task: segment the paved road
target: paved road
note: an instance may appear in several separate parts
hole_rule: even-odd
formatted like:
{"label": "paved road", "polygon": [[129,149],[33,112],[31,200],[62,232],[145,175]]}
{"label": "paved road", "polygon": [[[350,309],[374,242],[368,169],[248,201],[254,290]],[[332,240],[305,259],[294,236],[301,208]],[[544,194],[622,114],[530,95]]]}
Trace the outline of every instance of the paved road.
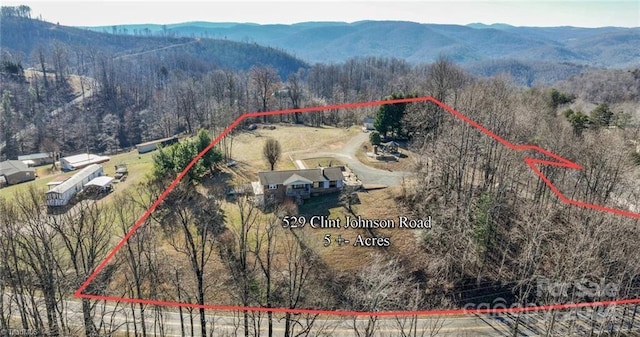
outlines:
{"label": "paved road", "polygon": [[412,172],[394,171],[382,170],[365,165],[356,158],[356,153],[359,148],[368,138],[370,134],[362,133],[355,136],[348,141],[339,152],[318,152],[300,155],[298,159],[305,159],[317,157],[332,157],[340,159],[343,162],[352,170],[363,183],[368,184],[391,186],[397,186],[402,184],[403,178],[412,176]]}
{"label": "paved road", "polygon": [[[629,306],[626,315],[622,320],[623,307],[597,310],[594,315],[592,311],[581,311],[577,313],[557,313],[553,320],[550,313],[522,313],[519,319],[518,336],[537,336],[546,335],[549,323],[554,321],[553,336],[571,335],[575,336],[588,335],[592,329],[597,333],[615,331],[639,333],[640,329],[640,319],[632,319],[633,306]],[[494,315],[470,314],[459,316],[424,317],[418,319],[415,325],[419,337],[423,331],[425,336],[513,336],[513,327],[517,317],[512,314]],[[130,305],[125,303],[116,304],[110,302],[105,305],[97,305],[95,318],[103,316],[107,325],[113,327],[114,331],[133,334],[135,320],[140,325],[140,310],[132,310]],[[164,334],[160,334],[158,325],[154,325],[155,312],[152,307],[147,307],[145,313],[148,335],[182,336],[180,315],[176,308],[166,308],[162,314]],[[347,317],[340,319],[319,317],[314,325],[311,336],[334,336],[341,337],[354,336],[354,318]],[[215,315],[209,311],[206,318],[209,330],[213,330],[212,336],[233,336],[242,334],[238,317],[234,317],[228,312]],[[81,302],[76,299],[65,301],[65,316],[70,324],[78,331],[82,331],[82,320]],[[379,318],[375,336],[400,336],[402,330],[396,318]],[[276,336],[282,335],[284,329],[284,320],[275,319],[274,329]],[[191,326],[188,312],[185,308],[183,312],[186,335],[190,335]],[[199,316],[195,310],[193,316],[195,336],[200,336]],[[367,318],[359,318],[355,323],[361,329],[367,324]],[[266,336],[266,322],[264,316],[261,325],[262,334]],[[19,319],[15,306],[15,301],[11,312],[14,319]],[[5,306],[10,299],[9,295],[5,294]],[[596,324],[591,324],[594,317]],[[104,332],[111,332],[109,327]],[[406,329],[410,326],[407,321]]]}

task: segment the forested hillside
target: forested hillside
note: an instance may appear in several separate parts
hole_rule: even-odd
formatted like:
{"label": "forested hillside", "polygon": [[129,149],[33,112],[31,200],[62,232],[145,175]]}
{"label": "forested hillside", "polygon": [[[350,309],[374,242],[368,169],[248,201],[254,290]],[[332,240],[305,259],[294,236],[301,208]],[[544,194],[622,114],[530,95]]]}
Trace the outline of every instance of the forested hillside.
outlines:
{"label": "forested hillside", "polygon": [[259,25],[255,24],[191,22],[168,25],[130,25],[107,27],[88,27],[93,31],[115,32],[122,34],[186,36],[222,38],[237,41],[251,41],[261,44],[285,49],[311,62],[336,62],[359,56],[395,57],[404,59],[412,63],[432,62],[441,54],[460,64],[497,59],[516,59],[524,61],[568,62],[582,65],[616,67],[628,67],[640,62],[637,47],[640,43],[640,28],[618,28],[614,27],[594,28],[559,27],[516,27],[504,24],[496,25],[473,24],[468,26],[454,25],[424,24],[396,21],[361,21],[352,23],[336,22],[316,22],[287,25]]}
{"label": "forested hillside", "polygon": [[[0,27],[1,45],[4,54],[8,53],[26,63],[37,63],[42,53],[57,46],[64,47],[67,57],[80,58],[77,54],[91,50],[96,54],[104,54],[116,57],[136,56],[142,54],[179,63],[198,63],[197,66],[204,67],[208,70],[216,68],[240,70],[247,70],[254,64],[259,63],[276,68],[281,76],[307,66],[304,62],[282,51],[254,44],[212,39],[200,39],[189,37],[170,37],[117,35],[94,32],[14,15],[4,14]],[[74,60],[79,63],[84,60]]]}

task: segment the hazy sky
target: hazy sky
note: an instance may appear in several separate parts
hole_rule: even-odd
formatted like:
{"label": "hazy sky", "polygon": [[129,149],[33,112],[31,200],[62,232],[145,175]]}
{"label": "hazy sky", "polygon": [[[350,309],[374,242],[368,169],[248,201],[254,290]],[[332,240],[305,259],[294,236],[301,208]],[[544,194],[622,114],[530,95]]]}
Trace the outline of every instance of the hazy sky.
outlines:
{"label": "hazy sky", "polygon": [[478,22],[487,23],[505,23],[520,26],[557,26],[566,25],[584,27],[619,26],[624,27],[640,27],[640,0],[624,1],[575,1],[565,0],[543,1],[528,0],[476,1],[337,1],[333,0],[265,1],[175,1],[117,1],[111,0],[57,1],[53,0],[25,1],[3,0],[2,5],[26,4],[31,7],[33,16],[41,15],[45,20],[71,26],[91,26],[142,23],[175,23],[189,21],[279,23],[285,24],[308,21],[341,21],[352,22],[362,20],[402,20],[429,23],[465,24]]}

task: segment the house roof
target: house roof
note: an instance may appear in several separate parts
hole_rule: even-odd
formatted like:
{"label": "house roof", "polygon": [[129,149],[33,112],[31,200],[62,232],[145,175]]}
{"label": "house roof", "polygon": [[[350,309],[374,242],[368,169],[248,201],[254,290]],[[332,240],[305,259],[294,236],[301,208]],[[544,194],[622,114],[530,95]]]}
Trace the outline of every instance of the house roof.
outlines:
{"label": "house roof", "polygon": [[34,168],[29,168],[26,164],[21,161],[17,160],[7,160],[9,161],[0,162],[0,175],[12,175],[16,173],[23,172],[34,172]]}
{"label": "house roof", "polygon": [[51,186],[58,185],[69,179],[71,177],[60,175],[50,180],[47,184],[47,186]]}
{"label": "house roof", "polygon": [[102,166],[95,164],[91,164],[81,170],[70,178],[45,193],[57,193],[61,194],[71,188],[75,188],[78,183],[98,170],[102,169]]}
{"label": "house roof", "polygon": [[283,182],[283,185],[290,185],[307,184],[311,184],[314,182],[301,176],[297,174],[293,174],[287,179]]}
{"label": "house roof", "polygon": [[296,180],[307,181],[306,183],[325,181],[337,181],[343,179],[342,171],[342,167],[331,167],[327,168],[319,168],[294,170],[276,171],[268,171],[260,172],[257,174],[262,185],[280,185],[290,183],[296,181]]}
{"label": "house roof", "polygon": [[342,173],[345,167],[339,166],[336,167],[324,168],[323,170],[324,176],[328,179],[326,180],[334,181],[343,180],[344,177]]}
{"label": "house roof", "polygon": [[62,158],[62,159],[70,164],[70,165],[75,167],[80,166],[98,163],[104,162],[109,160],[110,158],[106,156],[100,156],[92,154],[86,153],[75,155]]}
{"label": "house roof", "polygon": [[92,186],[105,187],[109,185],[115,179],[112,177],[105,176],[101,176],[95,178],[88,182],[85,186]]}
{"label": "house roof", "polygon": [[178,138],[177,136],[174,136],[170,137],[159,139],[154,140],[142,143],[136,145],[136,147],[141,147],[154,144],[158,144],[163,142],[168,141],[175,139],[177,140]]}
{"label": "house roof", "polygon": [[374,123],[374,118],[370,117],[365,117],[364,119],[363,117],[363,122],[366,123]]}
{"label": "house roof", "polygon": [[26,160],[45,159],[52,158],[51,154],[49,153],[36,153],[34,154],[25,155],[21,156],[18,156],[18,160],[22,161]]}

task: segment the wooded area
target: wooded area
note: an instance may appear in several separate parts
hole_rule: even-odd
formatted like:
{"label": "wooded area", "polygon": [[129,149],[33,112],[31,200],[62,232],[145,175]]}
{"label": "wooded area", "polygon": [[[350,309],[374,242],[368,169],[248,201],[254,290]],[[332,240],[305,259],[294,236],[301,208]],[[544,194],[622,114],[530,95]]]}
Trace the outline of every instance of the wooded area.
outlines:
{"label": "wooded area", "polygon": [[[68,314],[68,300],[144,210],[156,200],[169,182],[215,136],[242,113],[373,100],[412,95],[431,95],[515,144],[536,144],[585,166],[580,172],[546,166],[541,169],[570,199],[637,210],[640,205],[636,152],[640,82],[640,69],[595,71],[571,77],[552,87],[522,87],[506,76],[474,77],[444,57],[429,63],[415,65],[393,58],[356,58],[343,63],[295,67],[256,64],[247,69],[217,66],[199,61],[193,54],[219,51],[180,49],[172,52],[122,55],[98,51],[98,47],[72,48],[60,40],[37,48],[32,55],[3,52],[0,67],[0,159],[35,152],[75,153],[79,152],[110,153],[130,149],[139,142],[181,134],[197,138],[158,152],[156,170],[147,184],[134,188],[111,205],[81,204],[68,214],[49,216],[42,211],[43,193],[34,189],[18,193],[13,201],[0,199],[0,316],[0,331],[11,327],[44,331],[50,336],[111,334],[117,326],[104,308],[126,307],[133,316],[128,320],[137,336],[163,335],[165,318],[173,309],[160,306],[81,300],[82,326]],[[265,214],[246,198],[235,199],[232,211],[221,208],[224,192],[200,182],[205,177],[213,178],[226,150],[216,149],[170,195],[84,292],[202,304],[225,301],[234,305],[292,309],[317,308],[370,311],[457,308],[499,296],[512,304],[552,304],[560,300],[589,301],[640,297],[640,234],[636,219],[566,205],[525,165],[523,153],[510,151],[432,104],[404,104],[402,118],[387,126],[382,136],[403,136],[416,156],[415,181],[406,182],[396,197],[397,204],[413,218],[433,217],[433,229],[415,240],[422,256],[396,256],[392,250],[376,250],[357,274],[342,272],[320,260],[315,243],[292,230],[282,230],[279,216],[297,211],[289,204]],[[237,335],[258,336],[266,323],[269,337],[275,335],[274,321],[285,319],[284,337],[313,335],[325,328],[319,315],[239,311],[232,313]],[[363,117],[377,114],[374,108],[274,116],[246,123],[283,123],[348,127],[361,124]],[[542,277],[563,283],[582,279],[616,284],[619,291],[613,295],[583,296],[570,291],[566,299],[535,291]],[[204,309],[178,308],[182,334],[208,336],[215,327]],[[353,321],[356,336],[377,336],[378,317],[365,322]],[[401,330],[415,323],[412,317],[396,319]],[[550,337],[554,333],[554,316],[544,323]],[[399,114],[391,105],[383,111]]]}

